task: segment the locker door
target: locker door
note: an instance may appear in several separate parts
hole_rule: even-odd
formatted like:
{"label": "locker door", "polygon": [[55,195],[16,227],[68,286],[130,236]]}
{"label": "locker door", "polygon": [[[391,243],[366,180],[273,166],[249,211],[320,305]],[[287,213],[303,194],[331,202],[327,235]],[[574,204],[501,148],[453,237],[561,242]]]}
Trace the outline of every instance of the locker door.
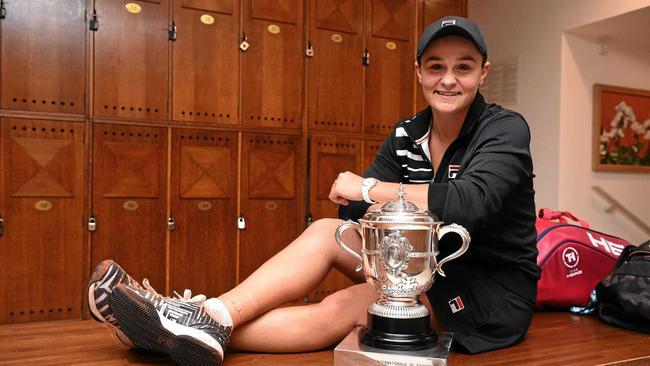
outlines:
{"label": "locker door", "polygon": [[[311,140],[310,165],[311,169],[310,174],[311,202],[310,209],[314,220],[322,218],[338,218],[338,206],[329,200],[328,196],[332,185],[339,172],[350,171],[361,175],[361,155],[362,147],[361,140],[329,136],[312,135]],[[332,270],[319,286],[308,295],[310,301],[318,301],[338,290],[349,286],[353,283],[337,270]]]}
{"label": "locker door", "polygon": [[195,293],[202,293],[208,296],[218,296],[236,285],[236,261],[237,157],[237,133],[184,129],[173,131],[172,161],[171,214],[175,221],[176,229],[171,232],[170,267],[170,288],[179,292],[189,287]]}
{"label": "locker door", "polygon": [[242,125],[296,129],[301,129],[302,107],[303,30],[303,0],[244,0],[243,29],[250,47],[243,54],[242,86],[243,90],[242,111]]}
{"label": "locker door", "polygon": [[413,97],[415,49],[413,38],[415,18],[414,2],[410,0],[371,0],[368,18],[367,45],[370,56],[370,63],[366,70],[365,101],[365,133],[387,136],[396,122],[413,114]]}
{"label": "locker door", "polygon": [[310,130],[321,130],[361,132],[362,83],[362,64],[361,59],[363,48],[363,2],[356,0],[335,1],[331,0],[310,0],[309,40],[314,50],[314,56],[308,59],[308,121]]}
{"label": "locker door", "polygon": [[322,218],[338,218],[338,205],[329,200],[328,196],[332,185],[334,181],[340,172],[349,171],[359,175],[362,173],[361,160],[361,140],[332,136],[314,135],[311,137],[310,186],[311,190],[310,207],[312,216],[314,220]]}
{"label": "locker door", "polygon": [[371,165],[374,161],[378,152],[383,144],[384,140],[364,140],[363,157],[362,171],[366,171]]}
{"label": "locker door", "polygon": [[96,0],[95,5],[99,23],[98,31],[93,32],[95,48],[94,55],[94,114],[98,116],[107,116],[157,120],[167,120],[168,92],[168,0],[150,1],[137,1],[125,2],[109,0]]}
{"label": "locker door", "polygon": [[80,318],[82,313],[82,257],[84,242],[83,210],[84,204],[84,123],[23,119],[2,119],[2,192],[4,232],[0,238],[0,323]]}
{"label": "locker door", "polygon": [[241,230],[240,263],[240,280],[244,279],[262,264],[292,241],[301,233],[304,226],[304,217],[302,212],[303,200],[302,153],[302,136],[252,134],[242,134],[241,216],[245,219],[246,228]]}
{"label": "locker door", "polygon": [[166,172],[167,138],[165,130],[161,128],[104,124],[95,124],[94,133],[92,185],[92,213],[96,219],[97,229],[91,234],[92,268],[104,259],[110,258],[115,260],[136,279],[147,277],[155,288],[161,291],[165,288],[165,262],[167,217],[165,200],[166,190]]}
{"label": "locker door", "polygon": [[173,44],[173,120],[202,122],[213,124],[237,124],[239,61],[238,35],[239,23],[239,5],[231,0],[194,1],[190,0],[174,0],[174,17],[178,31],[177,39]]}
{"label": "locker door", "polygon": [[2,29],[0,33],[0,108],[7,109],[54,112],[80,114],[84,113],[85,45],[85,0],[64,1],[35,0],[27,1],[3,1],[6,8],[6,18],[0,21]]}
{"label": "locker door", "polygon": [[[433,22],[445,16],[452,15],[465,16],[465,0],[424,0],[422,3],[422,10],[420,14],[420,19],[418,19],[418,38],[426,27]],[[418,111],[426,108],[428,105],[422,94],[421,86],[415,81],[416,89],[416,110]],[[414,80],[416,80],[417,76],[414,76]]]}

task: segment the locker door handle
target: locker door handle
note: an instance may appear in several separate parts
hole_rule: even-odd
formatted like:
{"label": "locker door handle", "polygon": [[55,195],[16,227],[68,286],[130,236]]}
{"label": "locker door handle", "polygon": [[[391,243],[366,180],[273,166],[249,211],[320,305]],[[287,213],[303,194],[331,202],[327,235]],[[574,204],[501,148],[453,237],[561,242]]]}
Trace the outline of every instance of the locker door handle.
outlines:
{"label": "locker door handle", "polygon": [[168,39],[171,41],[176,41],[177,37],[177,27],[175,24],[175,22],[172,22],[168,29]]}
{"label": "locker door handle", "polygon": [[366,49],[365,49],[363,54],[362,61],[362,65],[364,66],[368,66],[370,63],[370,55],[368,50]]}
{"label": "locker door handle", "polygon": [[98,20],[96,10],[93,10],[93,13],[90,20],[89,21],[89,30],[94,31],[98,31],[98,25],[99,27]]}
{"label": "locker door handle", "polygon": [[96,231],[96,219],[93,217],[95,216],[90,216],[88,220],[87,228],[89,232],[93,232]]}
{"label": "locker door handle", "polygon": [[2,217],[0,217],[0,237],[3,236],[4,232],[4,221]]}
{"label": "locker door handle", "polygon": [[175,220],[174,220],[173,216],[171,216],[168,218],[167,225],[167,230],[170,231],[174,231],[176,228]]}
{"label": "locker door handle", "polygon": [[239,46],[240,49],[244,52],[250,47],[250,43],[248,43],[247,39],[248,39],[245,32],[243,32],[242,35],[241,40],[242,40]]}

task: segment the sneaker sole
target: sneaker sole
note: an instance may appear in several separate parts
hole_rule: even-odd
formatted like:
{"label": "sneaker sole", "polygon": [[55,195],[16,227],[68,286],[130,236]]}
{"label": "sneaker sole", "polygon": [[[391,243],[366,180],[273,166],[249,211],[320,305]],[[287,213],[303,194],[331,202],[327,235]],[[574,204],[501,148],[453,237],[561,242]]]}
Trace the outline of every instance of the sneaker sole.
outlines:
{"label": "sneaker sole", "polygon": [[163,325],[154,306],[138,296],[133,294],[121,286],[114,288],[112,299],[112,307],[124,333],[136,346],[146,349],[160,352],[171,356],[174,361],[180,365],[220,365],[222,361],[222,356],[212,348],[190,336],[174,334]]}

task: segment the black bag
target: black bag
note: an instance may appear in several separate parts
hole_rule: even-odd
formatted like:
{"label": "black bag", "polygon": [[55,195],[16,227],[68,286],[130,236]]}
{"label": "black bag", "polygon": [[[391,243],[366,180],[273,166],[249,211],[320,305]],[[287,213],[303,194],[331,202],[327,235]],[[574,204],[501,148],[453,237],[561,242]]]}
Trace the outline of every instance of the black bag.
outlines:
{"label": "black bag", "polygon": [[610,325],[641,332],[650,333],[650,240],[638,246],[629,246],[624,249],[614,267],[614,271],[599,282],[596,288],[598,303],[598,314],[602,321]]}

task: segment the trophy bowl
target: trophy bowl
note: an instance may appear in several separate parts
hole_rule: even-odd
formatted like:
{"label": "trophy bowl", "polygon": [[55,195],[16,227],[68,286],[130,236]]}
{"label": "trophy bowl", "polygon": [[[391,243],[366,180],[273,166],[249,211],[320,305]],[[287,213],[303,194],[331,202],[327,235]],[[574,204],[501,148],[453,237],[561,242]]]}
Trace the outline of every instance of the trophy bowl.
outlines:
{"label": "trophy bowl", "polygon": [[[468,248],[470,241],[469,233],[462,226],[454,224],[445,225],[425,211],[418,209],[416,205],[404,199],[405,193],[401,184],[397,200],[386,202],[377,210],[367,212],[359,222],[347,221],[338,226],[335,235],[337,244],[360,260],[357,270],[363,269],[366,281],[379,292],[379,299],[368,308],[368,325],[359,332],[359,341],[367,346],[385,349],[409,351],[431,348],[437,343],[437,334],[430,328],[429,311],[418,299],[419,295],[427,291],[433,283],[436,272],[445,277],[441,265],[462,255]],[[463,242],[458,250],[438,262],[436,258],[438,254],[438,240],[450,232],[456,233]],[[342,241],[342,233],[348,229],[355,229],[362,238],[361,254],[357,253]]]}

